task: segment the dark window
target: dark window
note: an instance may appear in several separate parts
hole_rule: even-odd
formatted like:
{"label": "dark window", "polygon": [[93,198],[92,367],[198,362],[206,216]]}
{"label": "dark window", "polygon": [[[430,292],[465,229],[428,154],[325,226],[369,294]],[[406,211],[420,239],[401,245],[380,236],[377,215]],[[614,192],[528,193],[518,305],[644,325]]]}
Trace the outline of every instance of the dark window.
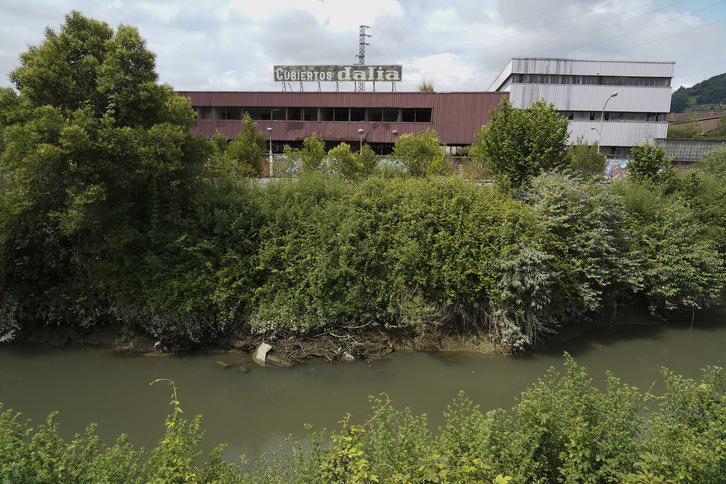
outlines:
{"label": "dark window", "polygon": [[382,121],[383,117],[383,110],[379,108],[369,108],[368,111],[368,121]]}
{"label": "dark window", "polygon": [[271,115],[270,108],[266,107],[253,107],[251,108],[246,108],[245,110],[250,116],[251,120],[271,120]]}
{"label": "dark window", "polygon": [[319,108],[318,113],[319,113],[318,120],[319,121],[332,121],[333,119],[333,110],[330,108]]}
{"label": "dark window", "polygon": [[211,107],[197,107],[197,115],[198,119],[207,120],[211,120],[212,116],[212,114]]}
{"label": "dark window", "polygon": [[334,108],[334,120],[337,121],[349,121],[349,108]]}
{"label": "dark window", "polygon": [[415,122],[415,109],[411,108],[403,108],[401,114],[401,121],[404,122]]}
{"label": "dark window", "polygon": [[288,108],[287,113],[287,120],[291,120],[296,121],[302,120],[302,109],[298,107],[299,108]]}
{"label": "dark window", "polygon": [[416,122],[426,123],[430,123],[432,118],[432,108],[416,108]]}
{"label": "dark window", "polygon": [[351,108],[350,111],[350,121],[365,121],[365,108]]}
{"label": "dark window", "polygon": [[317,121],[318,119],[318,108],[307,107],[305,108],[304,109],[304,116],[303,120],[306,121]]}
{"label": "dark window", "polygon": [[388,108],[390,109],[384,109],[383,112],[383,121],[386,122],[397,122],[398,120],[398,109],[392,109]]}

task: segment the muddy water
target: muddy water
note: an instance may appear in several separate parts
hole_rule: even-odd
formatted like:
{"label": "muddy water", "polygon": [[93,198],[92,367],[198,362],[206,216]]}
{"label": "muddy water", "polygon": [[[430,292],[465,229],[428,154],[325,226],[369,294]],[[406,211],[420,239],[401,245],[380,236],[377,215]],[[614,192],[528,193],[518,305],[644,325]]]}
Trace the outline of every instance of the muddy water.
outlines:
{"label": "muddy water", "polygon": [[[726,365],[726,310],[715,310],[684,321],[659,327],[618,325],[612,333],[599,328],[582,337],[531,356],[518,358],[460,354],[395,353],[386,361],[371,363],[314,364],[285,369],[256,368],[246,356],[233,354],[178,357],[158,356],[126,356],[103,350],[88,348],[63,348],[21,344],[0,345],[0,401],[39,424],[49,412],[57,410],[63,436],[68,439],[92,422],[99,423],[98,434],[109,444],[124,432],[133,444],[150,447],[161,437],[172,391],[166,382],[150,383],[163,378],[175,381],[186,417],[203,414],[206,450],[223,441],[230,445],[224,457],[234,462],[243,454],[253,461],[262,452],[275,450],[289,434],[304,435],[303,423],[311,423],[317,428],[337,428],[339,420],[351,412],[355,421],[362,421],[369,412],[368,396],[386,394],[396,408],[410,407],[416,414],[426,413],[433,430],[441,423],[441,414],[461,390],[484,409],[510,408],[519,394],[551,366],[562,368],[563,352],[568,351],[600,383],[608,369],[623,380],[646,391],[658,379],[661,365],[694,378],[705,365]],[[235,367],[222,370],[214,364],[221,359],[234,361],[250,370],[243,374]]]}

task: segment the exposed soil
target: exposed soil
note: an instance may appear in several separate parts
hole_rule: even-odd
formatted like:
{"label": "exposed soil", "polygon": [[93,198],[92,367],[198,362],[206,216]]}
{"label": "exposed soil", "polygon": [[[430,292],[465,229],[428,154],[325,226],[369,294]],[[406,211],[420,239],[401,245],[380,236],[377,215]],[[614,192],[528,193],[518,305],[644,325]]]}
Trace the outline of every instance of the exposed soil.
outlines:
{"label": "exposed soil", "polygon": [[[365,327],[345,330],[339,329],[304,335],[294,333],[270,335],[240,333],[229,335],[205,345],[199,345],[187,350],[197,352],[213,352],[234,351],[253,355],[262,342],[271,345],[270,354],[292,364],[299,364],[315,360],[322,361],[350,361],[361,360],[370,361],[384,359],[394,351],[467,351],[488,354],[511,354],[507,348],[493,341],[486,332],[474,330],[463,330],[453,333],[430,327],[425,331],[407,328],[388,329]],[[165,347],[150,335],[117,326],[96,326],[85,328],[49,325],[35,328],[30,332],[15,335],[15,340],[58,345],[74,344],[114,349],[118,351],[147,354],[173,353],[175,349]],[[568,330],[542,336],[536,343],[539,348],[577,337],[593,326],[612,325],[612,319],[597,321],[583,321],[577,325],[571,325]],[[636,318],[637,321],[647,321],[647,318]]]}
{"label": "exposed soil", "polygon": [[[453,334],[436,331],[419,332],[408,329],[394,329],[365,328],[348,330],[334,330],[308,335],[287,334],[271,337],[263,335],[241,334],[232,335],[211,345],[195,348],[197,352],[237,351],[242,353],[253,354],[262,342],[272,345],[270,353],[293,364],[299,364],[315,360],[330,361],[381,360],[396,351],[470,351],[488,354],[506,354],[506,350],[490,340],[486,333],[472,332]],[[46,326],[35,330],[31,333],[16,335],[16,340],[56,345],[77,345],[109,348],[124,352],[148,354],[170,352],[147,334],[133,332],[124,328],[99,327],[81,328],[58,326]]]}

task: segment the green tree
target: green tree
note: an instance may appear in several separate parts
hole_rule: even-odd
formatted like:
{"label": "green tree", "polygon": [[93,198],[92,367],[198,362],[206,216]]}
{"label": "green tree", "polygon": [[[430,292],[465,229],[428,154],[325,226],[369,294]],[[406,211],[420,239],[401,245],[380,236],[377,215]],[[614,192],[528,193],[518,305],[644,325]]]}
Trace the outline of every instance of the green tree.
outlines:
{"label": "green tree", "polygon": [[670,123],[668,127],[667,138],[695,138],[701,136],[703,133],[697,118],[694,116],[686,122],[680,123]]}
{"label": "green tree", "polygon": [[[121,26],[115,33],[105,24],[71,12],[58,33],[46,28],[45,41],[21,55],[21,66],[10,74],[17,92],[9,89],[0,91],[0,104],[5,110],[0,118],[0,173],[4,174],[0,189],[0,293],[0,315],[5,314],[7,321],[17,321],[8,311],[47,319],[81,318],[90,323],[102,312],[89,305],[94,296],[109,295],[124,270],[134,271],[128,264],[148,242],[142,241],[151,223],[171,214],[177,217],[190,211],[198,173],[211,152],[211,145],[206,139],[190,137],[194,114],[187,100],[175,95],[170,87],[155,84],[154,57],[133,27]],[[133,282],[130,272],[122,277]]]}
{"label": "green tree", "polygon": [[717,146],[711,150],[696,163],[695,167],[705,173],[715,175],[721,178],[726,178],[726,146]]}
{"label": "green tree", "polygon": [[632,147],[631,154],[628,158],[628,168],[629,178],[638,181],[644,181],[649,180],[655,182],[664,182],[673,170],[671,160],[666,158],[665,153],[665,148],[662,146],[655,146],[649,140],[643,143]]}
{"label": "green tree", "polygon": [[672,94],[671,105],[671,111],[677,113],[683,113],[689,105],[690,99],[687,89],[682,86]]}
{"label": "green tree", "polygon": [[328,151],[327,159],[328,169],[333,173],[346,179],[357,179],[362,173],[362,167],[360,163],[359,156],[351,152],[350,147],[347,143],[342,143]]}
{"label": "green tree", "polygon": [[364,144],[358,156],[361,169],[364,176],[368,176],[372,175],[375,171],[378,165],[379,160],[372,148],[368,144]]}
{"label": "green tree", "polygon": [[563,167],[566,167],[573,172],[581,176],[587,177],[594,176],[604,176],[607,164],[605,155],[599,152],[598,146],[597,142],[591,145],[585,140],[583,136],[579,136],[575,144],[569,145],[566,151],[566,155],[563,160]]}
{"label": "green tree", "polygon": [[266,141],[264,135],[257,130],[257,123],[251,120],[249,113],[245,113],[241,130],[236,139],[229,143],[226,152],[230,165],[236,174],[246,177],[260,176],[262,171],[262,157],[266,150]]}
{"label": "green tree", "polygon": [[726,139],[726,115],[722,115],[719,120],[715,128],[705,134],[708,139]]}
{"label": "green tree", "polygon": [[503,99],[500,104],[498,110],[491,110],[492,120],[475,136],[476,142],[472,145],[471,154],[476,162],[485,163],[496,178],[497,184],[503,190],[519,190],[527,186],[531,178],[553,169],[563,156],[568,136],[568,120],[557,113],[554,104],[546,104],[543,99],[524,109],[515,108],[508,100]]}
{"label": "green tree", "polygon": [[[286,145],[283,152],[288,161],[292,163],[297,171],[302,174],[312,172],[319,170],[326,156],[325,145],[323,141],[318,139],[317,134],[313,133],[312,135],[304,139],[302,149],[292,148],[288,145]],[[281,173],[277,169],[276,173]]]}
{"label": "green tree", "polygon": [[407,169],[409,174],[413,176],[424,176],[441,170],[445,163],[445,158],[442,144],[436,132],[429,128],[425,131],[401,135],[394,145],[393,156],[402,162]]}
{"label": "green tree", "polygon": [[429,82],[424,79],[425,80],[422,80],[418,88],[419,92],[435,92],[434,90],[434,86],[432,82]]}

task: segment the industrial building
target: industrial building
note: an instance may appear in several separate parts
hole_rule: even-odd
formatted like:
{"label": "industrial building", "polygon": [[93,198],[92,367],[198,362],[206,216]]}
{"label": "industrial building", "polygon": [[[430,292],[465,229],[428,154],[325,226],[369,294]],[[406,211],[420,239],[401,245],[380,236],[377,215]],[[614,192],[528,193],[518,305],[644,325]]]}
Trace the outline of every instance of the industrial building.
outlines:
{"label": "industrial building", "polygon": [[251,92],[181,91],[179,95],[189,98],[198,115],[193,132],[211,136],[218,132],[231,139],[237,136],[241,127],[240,121],[246,112],[257,123],[257,127],[275,146],[274,151],[279,153],[281,144],[297,145],[314,133],[330,147],[341,142],[357,146],[361,140],[370,146],[379,154],[388,154],[399,137],[403,134],[434,130],[451,153],[459,146],[466,146],[475,142],[474,137],[490,119],[490,110],[497,107],[502,98],[508,97],[505,92],[466,92],[446,93],[424,92]]}
{"label": "industrial building", "polygon": [[590,143],[599,142],[601,151],[612,159],[625,159],[633,145],[666,137],[671,96],[671,82],[675,67],[675,62],[652,62],[560,59],[554,58],[512,58],[490,87],[489,91],[508,92],[510,102],[517,108],[525,108],[542,99],[548,103],[553,103],[559,112],[570,119],[570,143],[574,143],[581,136]]}
{"label": "industrial building", "polygon": [[[612,160],[625,160],[634,144],[666,137],[671,95],[671,83],[675,67],[675,62],[652,62],[534,58],[512,58],[487,91],[477,92],[307,92],[301,91],[261,92],[182,91],[177,94],[189,98],[198,115],[193,132],[211,136],[218,132],[232,139],[239,134],[244,113],[248,113],[259,129],[273,145],[273,151],[280,152],[284,144],[299,146],[303,139],[315,134],[330,147],[343,141],[353,145],[364,142],[380,154],[388,154],[401,135],[430,129],[435,131],[450,153],[475,141],[474,137],[491,118],[490,110],[497,107],[502,98],[508,98],[515,108],[525,108],[540,100],[554,104],[557,110],[570,120],[570,144],[582,137],[590,143],[599,142],[601,150]],[[295,66],[296,72],[315,73],[320,78],[320,66]]]}

